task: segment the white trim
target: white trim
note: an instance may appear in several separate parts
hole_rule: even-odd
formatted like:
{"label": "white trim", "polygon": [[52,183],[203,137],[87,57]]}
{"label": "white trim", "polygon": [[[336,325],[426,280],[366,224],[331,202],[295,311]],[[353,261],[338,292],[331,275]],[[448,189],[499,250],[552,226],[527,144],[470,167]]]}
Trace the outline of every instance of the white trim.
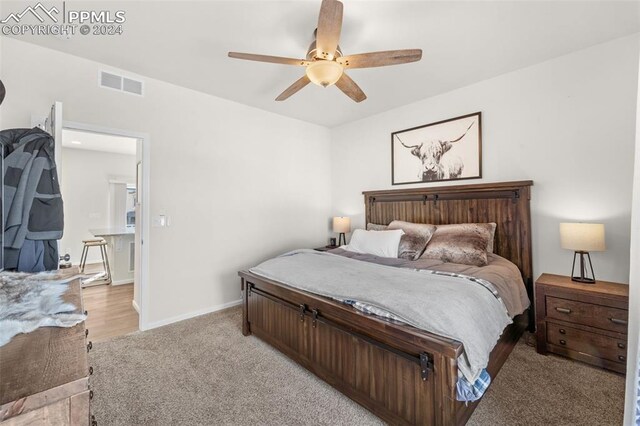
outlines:
{"label": "white trim", "polygon": [[630,234],[631,238],[630,251],[629,300],[627,344],[627,358],[625,404],[623,424],[628,426],[637,425],[638,421],[637,407],[640,396],[639,373],[640,349],[640,297],[640,268],[637,263],[637,259],[640,252],[640,245],[639,241],[640,233],[640,87],[637,94],[636,125],[634,167]]}
{"label": "white trim", "polygon": [[142,222],[142,237],[143,243],[140,251],[141,261],[140,281],[139,290],[139,307],[140,311],[139,320],[139,329],[144,330],[150,328],[147,324],[150,303],[149,290],[150,272],[149,267],[150,245],[151,241],[150,234],[150,225],[151,221],[150,208],[150,161],[151,141],[150,136],[146,133],[123,130],[63,120],[62,125],[63,128],[97,133],[104,133],[119,136],[134,138],[142,140],[142,153],[143,157],[142,178],[142,192],[143,196],[142,203],[143,207]]}
{"label": "white trim", "polygon": [[134,309],[134,310],[140,314],[140,310],[138,305],[135,300],[132,300],[132,305]]}
{"label": "white trim", "polygon": [[104,127],[95,125],[63,120],[62,125],[63,129],[83,131],[84,132],[98,133],[137,139],[141,139],[145,140],[149,138],[149,135],[147,133],[137,132],[119,129]]}
{"label": "white trim", "polygon": [[171,324],[177,322],[193,318],[199,316],[211,313],[229,308],[240,305],[242,303],[242,299],[234,301],[199,310],[169,318],[149,323],[147,328],[141,328],[141,330],[147,330]]}
{"label": "white trim", "polygon": [[130,279],[125,279],[111,282],[111,285],[116,286],[128,284],[133,284],[133,279],[128,278]]}

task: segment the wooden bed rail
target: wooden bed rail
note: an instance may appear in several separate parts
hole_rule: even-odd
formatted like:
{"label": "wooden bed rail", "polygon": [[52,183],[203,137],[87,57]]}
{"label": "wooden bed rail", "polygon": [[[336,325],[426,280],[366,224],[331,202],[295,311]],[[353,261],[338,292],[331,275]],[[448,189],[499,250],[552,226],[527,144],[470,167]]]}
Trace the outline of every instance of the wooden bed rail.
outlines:
{"label": "wooden bed rail", "polygon": [[[305,305],[305,314],[311,315],[314,308],[327,317],[331,317],[332,322],[348,332],[363,335],[368,339],[385,340],[395,349],[405,352],[416,358],[423,352],[431,353],[437,352],[453,358],[459,357],[463,350],[461,343],[449,338],[438,336],[403,323],[370,315],[364,314],[349,305],[331,300],[325,297],[288,287],[284,287],[277,282],[254,274],[248,271],[239,271],[239,275],[242,279],[243,299],[248,301],[253,293],[268,297],[273,302],[275,298],[284,302],[299,315],[301,305]],[[247,335],[250,334],[247,323]],[[412,343],[407,347],[407,341]]]}
{"label": "wooden bed rail", "polygon": [[417,356],[395,348],[380,341],[367,336],[328,318],[324,317],[318,308],[310,308],[304,303],[297,306],[286,300],[257,289],[253,283],[247,281],[247,297],[250,297],[252,292],[258,294],[297,312],[300,316],[300,321],[304,322],[306,318],[311,318],[312,322],[312,328],[316,328],[318,323],[320,322],[333,328],[352,335],[360,339],[380,348],[412,362],[419,364],[421,369],[421,376],[423,381],[428,380],[430,371],[433,371],[433,355],[425,351],[421,352]]}
{"label": "wooden bed rail", "polygon": [[[463,425],[476,407],[477,402],[466,404],[456,400],[456,385],[458,378],[457,360],[462,350],[462,343],[406,325],[364,314],[345,304],[283,285],[242,270],[243,316],[242,330],[244,335],[253,335],[265,341],[349,397],[391,424],[414,425]],[[494,378],[524,329],[521,316],[506,328],[491,354],[487,371]]]}

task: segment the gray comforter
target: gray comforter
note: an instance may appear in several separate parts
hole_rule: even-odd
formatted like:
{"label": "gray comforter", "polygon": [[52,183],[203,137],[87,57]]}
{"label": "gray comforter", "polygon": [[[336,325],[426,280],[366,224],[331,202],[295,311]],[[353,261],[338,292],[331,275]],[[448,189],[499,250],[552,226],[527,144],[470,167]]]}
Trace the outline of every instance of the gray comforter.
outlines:
{"label": "gray comforter", "polygon": [[524,312],[530,304],[520,270],[515,264],[500,256],[492,253],[488,253],[488,263],[485,267],[443,262],[435,259],[421,258],[416,261],[398,258],[387,258],[366,254],[355,253],[337,247],[329,252],[362,261],[403,268],[438,271],[464,275],[489,281],[495,287],[507,308],[511,318]]}
{"label": "gray comforter", "polygon": [[343,301],[350,300],[365,303],[391,313],[406,323],[427,331],[462,342],[464,346],[464,353],[458,360],[459,371],[473,384],[483,368],[487,366],[490,353],[505,327],[512,322],[506,308],[495,289],[490,283],[461,277],[445,276],[426,271],[400,268],[356,260],[330,253],[307,250],[298,250],[266,261],[249,270],[256,274],[305,291]]}

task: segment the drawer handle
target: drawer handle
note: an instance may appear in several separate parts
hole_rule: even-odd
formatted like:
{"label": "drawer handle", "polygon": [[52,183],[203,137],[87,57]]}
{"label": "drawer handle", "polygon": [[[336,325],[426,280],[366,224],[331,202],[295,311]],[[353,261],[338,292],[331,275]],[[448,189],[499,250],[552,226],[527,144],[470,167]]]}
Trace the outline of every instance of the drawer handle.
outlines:
{"label": "drawer handle", "polygon": [[559,339],[559,343],[562,345],[566,345],[566,341],[561,339],[560,341]]}
{"label": "drawer handle", "polygon": [[566,330],[561,328],[560,330],[559,328],[559,333],[564,335],[565,333],[566,335]]}
{"label": "drawer handle", "polygon": [[609,318],[609,320],[615,324],[620,325],[626,325],[628,324],[627,320],[623,320],[615,318]]}
{"label": "drawer handle", "polygon": [[569,314],[571,313],[571,309],[567,308],[557,307],[555,308],[558,312],[562,313]]}
{"label": "drawer handle", "polygon": [[618,358],[620,361],[626,361],[626,357],[621,355],[619,355]]}
{"label": "drawer handle", "polygon": [[627,348],[626,347],[625,343],[619,343],[617,344],[618,348],[623,349]]}

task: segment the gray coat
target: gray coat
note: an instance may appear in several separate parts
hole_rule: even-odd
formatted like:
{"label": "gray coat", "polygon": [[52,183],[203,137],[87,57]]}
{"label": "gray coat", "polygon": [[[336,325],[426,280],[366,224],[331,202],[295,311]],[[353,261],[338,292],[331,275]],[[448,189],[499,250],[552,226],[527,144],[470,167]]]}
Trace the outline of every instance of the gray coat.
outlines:
{"label": "gray coat", "polygon": [[3,170],[3,215],[5,266],[10,268],[12,260],[24,245],[25,240],[44,241],[58,240],[62,237],[64,224],[62,198],[59,185],[54,157],[54,141],[51,135],[40,129],[13,129],[0,132],[0,142],[4,159]]}

